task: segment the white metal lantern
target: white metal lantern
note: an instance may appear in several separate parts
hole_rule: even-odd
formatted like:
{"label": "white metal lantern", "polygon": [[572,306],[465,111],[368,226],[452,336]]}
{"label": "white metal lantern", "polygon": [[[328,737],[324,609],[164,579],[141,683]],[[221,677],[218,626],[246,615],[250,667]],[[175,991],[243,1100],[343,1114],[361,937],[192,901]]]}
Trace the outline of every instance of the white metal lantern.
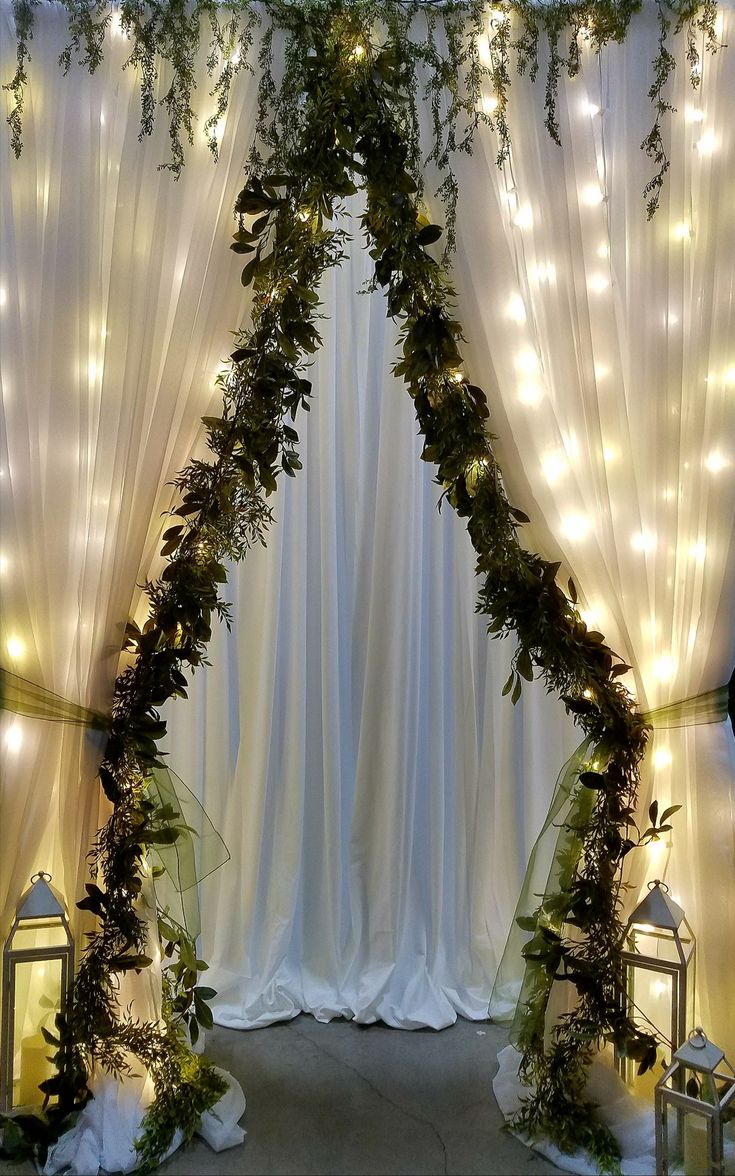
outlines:
{"label": "white metal lantern", "polygon": [[[695,938],[682,909],[669,895],[667,886],[660,879],[648,883],[648,893],[631,914],[627,926],[627,949],[621,953],[623,968],[621,1004],[635,1022],[646,1028],[653,1026],[660,1036],[670,1043],[672,1053],[685,1041],[687,1025],[693,1022]],[[616,1053],[616,1062],[622,1077],[631,1084],[634,1080],[635,1062]]]}
{"label": "white metal lantern", "polygon": [[51,1049],[41,1034],[44,1027],[54,1032],[56,1012],[65,1013],[67,991],[74,974],[74,947],[63,898],[49,885],[50,875],[41,872],[31,877],[31,886],[20,899],[12,926],[3,949],[2,996],[2,1018],[0,1024],[0,1112],[41,1105],[44,1096],[37,1087],[54,1073],[48,1058]]}
{"label": "white metal lantern", "polygon": [[[724,1128],[727,1121],[735,1118],[735,1073],[721,1049],[708,1039],[700,1027],[690,1033],[687,1041],[674,1053],[672,1063],[657,1084],[655,1094],[656,1170],[663,1176],[667,1176],[673,1163],[683,1164],[683,1171],[701,1176],[721,1176],[724,1170],[725,1146]],[[670,1124],[668,1114],[670,1108],[676,1113],[675,1121]]]}

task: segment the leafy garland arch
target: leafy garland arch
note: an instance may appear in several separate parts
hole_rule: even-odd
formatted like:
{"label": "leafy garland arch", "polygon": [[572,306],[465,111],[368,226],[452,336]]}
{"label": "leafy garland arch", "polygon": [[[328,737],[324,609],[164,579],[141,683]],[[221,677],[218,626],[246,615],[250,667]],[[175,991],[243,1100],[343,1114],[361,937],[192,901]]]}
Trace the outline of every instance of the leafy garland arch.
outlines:
{"label": "leafy garland arch", "polygon": [[[80,906],[98,916],[72,990],[71,1010],[53,1037],[58,1072],[42,1089],[58,1099],[42,1124],[24,1124],[31,1145],[46,1143],[90,1096],[87,1083],[92,1062],[117,1075],[128,1073],[131,1053],[151,1071],[156,1092],[137,1145],[142,1169],[153,1170],[179,1128],[190,1138],[202,1112],[215,1103],[224,1087],[208,1061],[190,1052],[186,1031],[212,1022],[192,940],[163,916],[157,925],[170,964],[164,971],[163,1021],[139,1022],[118,1007],[115,976],[151,966],[141,902],[149,847],[176,839],[176,814],[156,807],[147,790],[165,728],[158,708],[171,697],[187,695],[183,668],[201,665],[214,615],[229,616],[218,590],[226,577],[223,560],[240,558],[265,536],[272,517],[267,502],[281,472],[293,476],[300,467],[294,419],[307,406],[312,385],[301,373],[302,362],[319,347],[319,278],[343,258],[344,230],[332,225],[343,199],[363,188],[366,202],[361,224],[390,315],[401,323],[402,357],[393,370],[406,384],[424,440],[423,459],[435,465],[442,495],[466,522],[482,580],[479,603],[492,635],[517,634],[507,691],[517,701],[524,681],[538,675],[561,696],[590,744],[568,825],[570,854],[557,891],[523,922],[533,936],[524,954],[540,966],[522,1022],[522,1073],[534,1087],[515,1124],[568,1150],[582,1143],[606,1170],[616,1169],[618,1145],[584,1100],[585,1069],[601,1041],[610,1040],[645,1068],[655,1060],[656,1039],[635,1025],[619,1002],[622,866],[626,855],[647,837],[630,838],[646,725],[618,678],[628,669],[579,616],[572,581],[565,592],[556,581],[559,566],[523,549],[516,533],[528,517],[508,502],[493,451],[485,394],[465,375],[460,348],[462,337],[447,269],[428,250],[443,234],[422,215],[416,112],[411,101],[419,63],[435,66],[428,85],[436,131],[435,161],[444,169],[450,236],[456,188],[449,164],[451,151],[471,144],[455,134],[456,121],[480,86],[475,40],[461,40],[469,14],[476,34],[483,6],[475,1],[441,5],[455,82],[442,73],[433,31],[439,6],[393,0],[272,0],[261,50],[260,129],[267,160],[254,148],[248,181],[236,203],[239,225],[232,248],[247,257],[241,280],[255,290],[251,328],[240,333],[223,386],[223,416],[204,418],[212,461],[193,460],[175,479],[182,499],[164,536],[162,578],[146,584],[150,616],[141,630],[130,621],[125,634],[129,663],[117,679],[110,734],[98,775],[114,811],[92,851],[93,882]],[[574,46],[587,20],[599,45],[624,36],[635,6],[603,7],[589,3],[547,9],[552,52],[546,105],[549,130],[555,132],[553,79],[579,58],[559,56],[559,37],[571,19]],[[94,24],[107,2],[74,7],[72,49],[85,45],[90,68],[98,60],[108,16]],[[19,51],[11,129],[18,149],[32,6],[29,0],[17,0]],[[554,978],[568,980],[577,991],[576,1007],[555,1025],[550,1046],[544,1044],[545,1007]],[[505,104],[510,24],[504,6],[493,76],[499,96],[501,156],[508,146]],[[522,68],[536,68],[540,16],[526,3],[513,3],[525,30],[515,44]],[[667,164],[658,120],[666,109],[664,63],[652,88],[658,127],[647,142],[661,170],[650,192],[653,208]],[[176,171],[180,128],[191,131],[189,93],[175,82],[166,97]],[[275,26],[287,33],[284,81],[276,92],[270,67]],[[714,7],[678,10],[675,21],[711,35]],[[424,43],[408,42],[407,27],[419,11],[430,12],[430,35]],[[179,77],[190,76],[194,34],[177,42]],[[121,18],[140,34],[142,5],[122,0]],[[136,38],[132,59],[143,65],[143,115],[153,86]],[[233,71],[225,69],[213,92],[225,106]],[[182,26],[175,21],[150,46],[173,45]],[[454,105],[443,121],[436,95],[448,84]],[[170,12],[193,22],[212,9],[200,1],[188,16],[171,3]],[[460,95],[456,82],[462,64],[470,77],[470,97]],[[250,45],[254,21],[250,8],[238,43]],[[151,20],[162,20],[167,4],[150,4]],[[662,47],[672,20],[662,15]],[[380,17],[384,27],[378,44],[373,31]]]}

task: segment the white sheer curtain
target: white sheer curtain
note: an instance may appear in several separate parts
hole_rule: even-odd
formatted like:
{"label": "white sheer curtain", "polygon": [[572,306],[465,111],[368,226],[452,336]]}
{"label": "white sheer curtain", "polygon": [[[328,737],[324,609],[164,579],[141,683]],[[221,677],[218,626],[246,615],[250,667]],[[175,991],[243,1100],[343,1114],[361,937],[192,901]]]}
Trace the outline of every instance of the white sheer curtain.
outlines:
{"label": "white sheer curtain", "polygon": [[[563,148],[553,145],[540,123],[541,87],[514,78],[511,99],[512,160],[501,173],[494,164],[498,145],[492,132],[482,133],[472,158],[460,161],[461,212],[457,266],[461,313],[470,339],[470,370],[489,385],[504,472],[517,501],[538,521],[537,543],[562,555],[582,591],[585,617],[635,669],[630,683],[643,709],[665,705],[727,682],[735,659],[735,549],[732,538],[735,491],[735,244],[733,216],[735,57],[731,48],[702,58],[700,89],[688,85],[684,37],[677,43],[677,71],[672,100],[677,112],[663,123],[671,165],[656,218],[648,222],[642,192],[654,168],[638,148],[654,117],[646,96],[657,39],[656,7],[651,5],[636,18],[626,44],[584,55],[582,76],[561,86],[559,113]],[[697,982],[700,1016],[708,1032],[733,1056],[735,1052],[735,1005],[731,997],[735,950],[735,747],[729,723],[659,733],[652,743],[645,789],[664,805],[681,803],[670,846],[655,845],[633,875],[636,883],[663,877],[687,912],[699,941]],[[727,3],[717,19],[723,41],[735,38],[733,6]]]}
{"label": "white sheer curtain", "polygon": [[396,328],[386,320],[382,294],[355,295],[372,273],[356,219],[349,260],[324,282],[324,346],[310,373],[316,391],[312,411],[301,423],[304,472],[280,488],[268,549],[253,552],[231,575],[234,633],[215,633],[211,668],[196,675],[189,705],[168,708],[171,764],[195,790],[228,843],[233,861],[203,885],[203,953],[210,962],[216,1020],[237,1027],[263,1024],[307,1010],[321,1019],[342,1015],[404,1027],[448,1025],[458,1015],[482,1018],[532,840],[544,814],[555,774],[576,739],[561,706],[535,687],[517,709],[500,696],[511,649],[487,639],[484,621],[473,614],[477,588],[467,533],[450,510],[436,511],[439,489],[422,461],[411,401],[389,371],[396,356]]}
{"label": "white sheer curtain", "polygon": [[[121,69],[128,51],[125,38],[113,36],[104,62],[92,78],[83,68],[64,79],[56,63],[67,38],[66,15],[55,5],[43,4],[36,13],[21,159],[13,159],[7,127],[0,137],[2,400],[3,411],[0,489],[2,500],[0,660],[7,668],[74,701],[105,711],[109,707],[123,628],[135,595],[150,525],[160,530],[159,512],[171,499],[165,483],[185,461],[212,397],[214,376],[230,345],[230,329],[245,310],[237,260],[227,249],[235,198],[253,119],[255,82],[241,77],[224,132],[221,161],[215,168],[201,131],[180,182],[156,168],[169,154],[165,125],[158,128],[152,141],[138,142],[140,108],[134,75]],[[1,792],[0,917],[3,926],[33,871],[49,870],[73,909],[86,877],[85,856],[99,821],[99,789],[95,778],[100,746],[76,728],[0,715]],[[0,72],[4,81],[13,74],[14,30],[10,3],[0,0]],[[202,123],[212,104],[202,61],[197,101]]]}

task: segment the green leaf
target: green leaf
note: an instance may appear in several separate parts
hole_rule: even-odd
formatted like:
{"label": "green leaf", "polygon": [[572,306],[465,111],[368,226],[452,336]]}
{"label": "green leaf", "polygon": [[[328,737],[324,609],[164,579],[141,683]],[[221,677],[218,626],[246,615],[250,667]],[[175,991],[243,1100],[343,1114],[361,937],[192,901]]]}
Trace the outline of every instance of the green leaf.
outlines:
{"label": "green leaf", "polygon": [[587,788],[597,790],[603,790],[606,786],[606,779],[601,773],[590,771],[580,772],[579,780],[582,785]]}
{"label": "green leaf", "polygon": [[503,687],[502,692],[503,697],[508,695],[513,687],[514,682],[515,678],[515,673],[513,670]]}
{"label": "green leaf", "polygon": [[519,674],[528,681],[533,681],[533,667],[531,658],[528,650],[524,648],[520,650],[516,662],[516,667]]}
{"label": "green leaf", "polygon": [[439,226],[434,224],[430,224],[419,230],[417,234],[417,241],[422,246],[426,246],[434,243],[443,235],[443,229]]}
{"label": "green leaf", "polygon": [[519,675],[516,679],[516,684],[511,695],[511,701],[515,706],[520,699],[522,691],[522,682]]}
{"label": "green leaf", "polygon": [[568,581],[568,591],[569,597],[576,605],[578,599],[576,587],[572,578],[570,577]]}
{"label": "green leaf", "polygon": [[648,813],[650,822],[653,827],[656,827],[659,805],[657,800],[654,800],[649,807]]}
{"label": "green leaf", "polygon": [[680,804],[676,804],[665,809],[662,814],[660,818],[661,822],[666,822],[672,815],[680,810],[683,806]]}

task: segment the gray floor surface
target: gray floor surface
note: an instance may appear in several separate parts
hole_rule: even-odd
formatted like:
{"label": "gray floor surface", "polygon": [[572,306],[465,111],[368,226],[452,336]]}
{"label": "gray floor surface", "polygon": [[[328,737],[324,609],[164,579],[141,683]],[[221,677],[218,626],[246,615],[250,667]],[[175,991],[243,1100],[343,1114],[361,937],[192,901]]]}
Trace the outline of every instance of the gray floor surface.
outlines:
{"label": "gray floor surface", "polygon": [[[207,1036],[207,1056],[238,1078],[248,1099],[243,1125],[248,1133],[243,1146],[215,1155],[202,1140],[176,1154],[159,1169],[166,1176],[281,1176],[477,1176],[557,1173],[557,1169],[502,1130],[502,1118],[493,1096],[491,1080],[497,1068],[496,1055],[506,1042],[505,1032],[493,1024],[462,1021],[445,1030],[399,1031],[382,1025],[362,1026],[344,1020],[322,1024],[303,1014],[290,1022],[244,1033],[217,1027]],[[0,1164],[2,1176],[32,1172],[30,1165]]]}

